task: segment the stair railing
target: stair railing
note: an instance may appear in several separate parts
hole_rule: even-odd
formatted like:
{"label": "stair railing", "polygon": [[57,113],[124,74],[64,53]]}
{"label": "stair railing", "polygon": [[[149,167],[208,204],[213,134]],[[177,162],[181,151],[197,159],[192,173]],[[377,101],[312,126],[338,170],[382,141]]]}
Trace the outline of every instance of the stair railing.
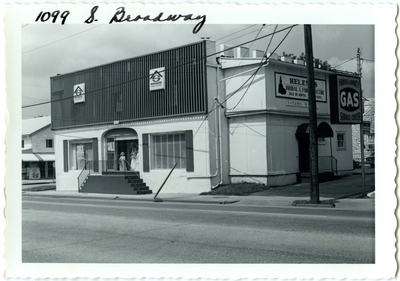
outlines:
{"label": "stair railing", "polygon": [[79,191],[82,185],[86,179],[90,174],[90,163],[89,161],[85,161],[85,164],[82,170],[78,176],[77,178],[78,182],[78,189]]}
{"label": "stair railing", "polygon": [[336,176],[337,174],[337,159],[333,156],[331,156],[332,169],[334,172]]}
{"label": "stair railing", "polygon": [[[127,172],[134,172],[137,177],[140,178],[139,174],[136,171],[132,170],[130,163],[126,160],[124,160],[126,163],[126,168],[124,172],[124,176],[127,177],[131,184],[132,183],[134,186],[134,190],[137,190],[135,191],[140,192],[140,190],[134,182],[130,176]],[[129,170],[128,168],[129,166]]]}

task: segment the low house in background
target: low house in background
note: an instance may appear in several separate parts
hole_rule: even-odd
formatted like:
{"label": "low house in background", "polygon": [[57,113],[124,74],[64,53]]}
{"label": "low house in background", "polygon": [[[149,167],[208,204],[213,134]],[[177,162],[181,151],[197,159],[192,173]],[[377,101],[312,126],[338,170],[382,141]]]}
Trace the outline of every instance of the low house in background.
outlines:
{"label": "low house in background", "polygon": [[[363,108],[364,107],[363,113],[364,129],[364,159],[375,153],[375,98],[368,98],[364,100]],[[353,159],[359,163],[361,163],[360,135],[360,125],[352,125],[353,143]]]}
{"label": "low house in background", "polygon": [[22,140],[21,144],[22,148],[22,179],[33,179],[54,178],[55,174],[54,161],[55,161],[54,148],[54,134],[51,130],[51,120],[50,116],[41,117],[22,120]]}

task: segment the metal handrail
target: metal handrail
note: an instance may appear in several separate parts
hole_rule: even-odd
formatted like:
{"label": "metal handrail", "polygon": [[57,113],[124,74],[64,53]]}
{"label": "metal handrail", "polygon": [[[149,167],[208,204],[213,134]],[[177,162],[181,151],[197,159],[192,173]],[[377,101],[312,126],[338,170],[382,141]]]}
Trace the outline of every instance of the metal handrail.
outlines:
{"label": "metal handrail", "polygon": [[[82,170],[78,176],[77,178],[78,182],[78,190],[79,190],[87,176],[90,175],[90,163],[89,161],[85,161],[85,164]],[[84,175],[84,171],[86,170],[88,171],[87,174]],[[82,179],[83,177],[83,181]],[[82,176],[83,175],[85,176]]]}
{"label": "metal handrail", "polygon": [[334,160],[335,165],[335,169],[333,169],[335,174],[337,174],[337,159],[333,156],[331,156],[331,159]]}
{"label": "metal handrail", "polygon": [[331,156],[319,156],[319,165],[320,171],[327,170],[329,170],[337,174],[337,160],[335,157]]}
{"label": "metal handrail", "polygon": [[134,172],[136,176],[140,179],[140,177],[138,173],[136,171],[132,170],[132,168],[130,164],[129,164],[127,160],[123,160],[125,161],[127,165],[125,166],[128,167],[129,165],[130,169],[128,170],[127,168],[124,172],[124,176],[127,177],[134,186],[134,191],[136,188],[136,191],[140,191],[140,190],[137,186],[133,181],[127,172]]}

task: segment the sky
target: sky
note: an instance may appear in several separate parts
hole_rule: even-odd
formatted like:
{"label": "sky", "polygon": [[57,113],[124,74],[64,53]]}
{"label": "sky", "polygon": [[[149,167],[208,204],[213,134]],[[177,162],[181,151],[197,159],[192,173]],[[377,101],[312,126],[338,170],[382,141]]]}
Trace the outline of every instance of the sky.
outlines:
{"label": "sky", "polygon": [[[276,27],[276,24],[254,24],[250,25],[230,24],[205,24],[196,35],[192,31],[196,23],[182,24],[126,24],[112,25],[106,24],[92,25],[75,24],[55,25],[30,23],[22,25],[21,29],[22,95],[22,119],[31,118],[43,115],[50,115],[50,103],[37,106],[29,106],[39,103],[50,101],[50,77],[96,66],[116,61],[139,56],[199,41],[204,37],[209,37],[218,44],[239,45],[272,33]],[[336,69],[357,72],[357,47],[362,49],[362,86],[365,98],[371,98],[375,96],[374,66],[374,25],[312,25],[313,49],[314,57],[326,61]],[[280,55],[284,52],[298,56],[304,52],[304,25],[296,25],[275,52]],[[270,43],[268,51],[274,50],[288,32],[284,31],[276,34],[272,39],[268,36],[264,38],[244,45],[252,50],[256,49],[265,51]],[[277,26],[277,31],[290,25],[281,25]]]}

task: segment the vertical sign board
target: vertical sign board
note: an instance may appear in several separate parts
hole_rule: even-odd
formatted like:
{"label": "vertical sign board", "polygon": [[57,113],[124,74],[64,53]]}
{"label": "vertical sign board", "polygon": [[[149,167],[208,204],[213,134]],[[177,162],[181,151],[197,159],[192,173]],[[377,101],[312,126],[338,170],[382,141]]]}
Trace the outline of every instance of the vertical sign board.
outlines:
{"label": "vertical sign board", "polygon": [[165,67],[160,67],[162,68],[150,69],[149,84],[150,91],[159,90],[164,90],[165,88]]}
{"label": "vertical sign board", "polygon": [[81,84],[74,85],[73,91],[74,101],[75,104],[85,102],[85,83],[81,83]]}
{"label": "vertical sign board", "polygon": [[332,124],[360,124],[362,121],[362,104],[361,85],[361,81],[360,77],[352,76],[348,76],[335,74],[330,76],[329,80],[330,82],[329,89],[330,87],[330,115]]}

